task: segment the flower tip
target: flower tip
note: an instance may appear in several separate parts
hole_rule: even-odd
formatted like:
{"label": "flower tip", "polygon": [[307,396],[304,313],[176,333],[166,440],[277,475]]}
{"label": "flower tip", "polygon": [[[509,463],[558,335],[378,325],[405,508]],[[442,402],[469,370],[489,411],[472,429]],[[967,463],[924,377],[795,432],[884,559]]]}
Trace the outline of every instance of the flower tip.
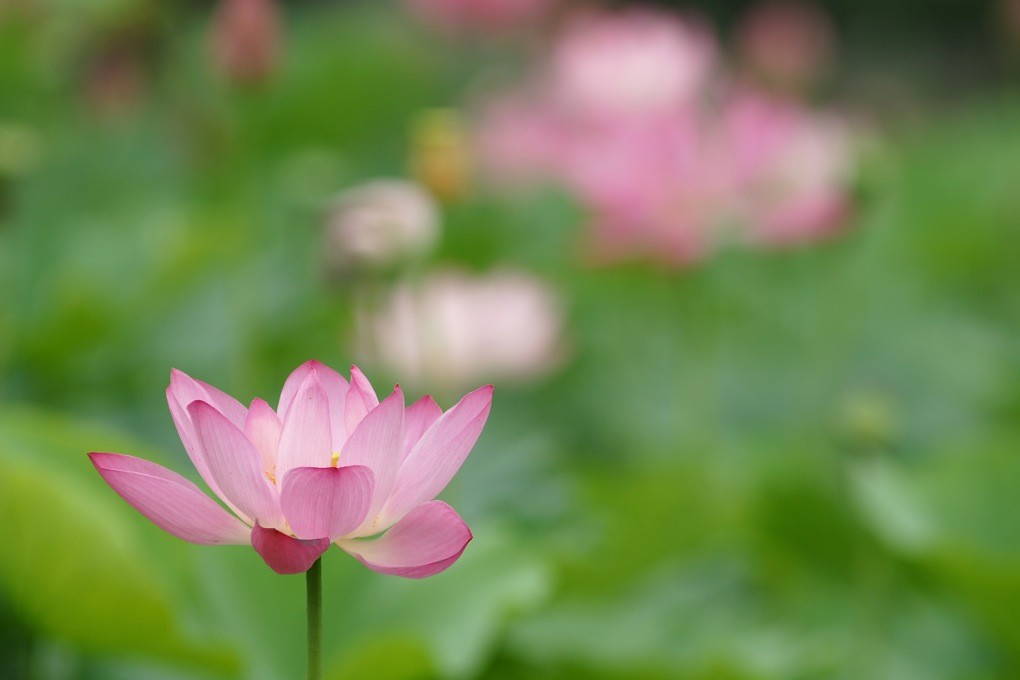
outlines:
{"label": "flower tip", "polygon": [[101,472],[110,468],[110,461],[119,457],[121,454],[110,453],[106,452],[88,452],[88,457],[97,470]]}
{"label": "flower tip", "polygon": [[187,404],[186,409],[187,413],[193,418],[196,418],[199,411],[216,411],[215,407],[201,399],[196,399]]}

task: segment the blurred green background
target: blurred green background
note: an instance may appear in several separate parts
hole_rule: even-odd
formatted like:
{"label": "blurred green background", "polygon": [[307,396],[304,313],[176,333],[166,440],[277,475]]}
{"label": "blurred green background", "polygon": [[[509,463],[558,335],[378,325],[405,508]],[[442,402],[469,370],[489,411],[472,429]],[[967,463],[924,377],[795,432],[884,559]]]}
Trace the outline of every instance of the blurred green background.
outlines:
{"label": "blurred green background", "polygon": [[[326,677],[397,679],[465,678],[990,680],[1020,677],[1020,329],[1020,81],[986,7],[967,3],[966,48],[934,49],[950,25],[914,2],[909,17],[841,4],[831,9],[849,32],[827,95],[869,122],[870,142],[860,170],[858,211],[838,239],[779,252],[734,248],[682,271],[637,264],[595,268],[575,256],[580,209],[556,190],[511,199],[472,191],[444,204],[442,240],[424,267],[452,265],[479,273],[506,264],[548,281],[564,300],[568,359],[541,379],[497,386],[491,419],[471,456],[444,496],[470,524],[476,539],[451,570],[421,583],[376,575],[335,549],[324,557]],[[453,39],[427,29],[388,1],[286,4],[281,65],[271,81],[256,87],[234,86],[212,72],[208,59],[210,5],[122,0],[0,2],[0,471],[0,679],[295,678],[304,674],[303,578],[275,576],[249,549],[192,546],[165,534],[127,507],[98,477],[85,455],[90,449],[132,453],[194,476],[166,409],[164,393],[173,366],[247,401],[258,395],[272,402],[290,370],[312,356],[338,369],[362,364],[380,391],[402,377],[355,355],[352,282],[330,276],[322,257],[323,206],[336,192],[375,176],[407,176],[417,121],[430,109],[461,106],[484,68],[513,69],[519,60],[510,42]],[[440,393],[445,408],[461,395]]]}

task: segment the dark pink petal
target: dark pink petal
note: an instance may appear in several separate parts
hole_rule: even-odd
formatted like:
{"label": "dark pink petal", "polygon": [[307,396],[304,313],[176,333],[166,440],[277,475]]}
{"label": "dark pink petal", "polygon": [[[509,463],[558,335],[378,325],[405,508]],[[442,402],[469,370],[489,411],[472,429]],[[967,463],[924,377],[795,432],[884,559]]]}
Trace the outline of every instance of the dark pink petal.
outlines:
{"label": "dark pink petal", "polygon": [[371,384],[363,373],[356,366],[352,366],[350,387],[348,391],[345,406],[345,430],[350,435],[368,412],[380,404],[379,400]]}
{"label": "dark pink petal", "polygon": [[460,467],[476,442],[487,419],[491,406],[493,387],[489,385],[471,392],[439,418],[420,439],[400,466],[389,498],[381,513],[380,527],[401,519],[407,512],[424,502],[435,498],[449,482]]}
{"label": "dark pink petal", "polygon": [[227,498],[249,517],[268,526],[280,526],[283,519],[276,490],[262,466],[262,457],[242,431],[229,421],[212,406],[202,401],[197,401],[188,406],[188,412],[194,425],[197,438],[201,442],[211,474]]}
{"label": "dark pink petal", "polygon": [[454,563],[463,552],[472,535],[468,527],[451,507],[440,501],[433,501],[421,505],[410,512],[400,521],[379,537],[368,539],[346,539],[336,542],[340,547],[374,571],[411,578],[423,578],[441,572]]}
{"label": "dark pink petal", "polygon": [[251,530],[251,544],[268,565],[277,573],[285,575],[306,572],[325,551],[331,545],[328,539],[303,540],[297,539],[270,528],[263,527],[256,523],[255,527]]}
{"label": "dark pink petal", "polygon": [[244,433],[262,456],[263,470],[270,471],[275,469],[282,424],[278,416],[266,402],[260,399],[254,399],[248,411],[244,426]]}
{"label": "dark pink petal", "polygon": [[298,391],[284,419],[277,460],[277,479],[281,480],[290,469],[301,467],[329,467],[332,459],[329,407],[327,396],[319,380],[317,369],[309,371]]}
{"label": "dark pink petal", "polygon": [[162,529],[177,537],[190,542],[204,545],[227,544],[243,545],[249,543],[249,528],[201,491],[195,484],[178,474],[150,461],[121,454],[94,452],[88,455],[105,481],[129,504]]}
{"label": "dark pink petal", "polygon": [[361,524],[367,513],[372,496],[373,474],[369,468],[362,466],[346,466],[319,468],[303,467],[290,470],[282,480],[281,505],[285,517],[291,529],[297,537],[310,539],[326,537],[331,541],[349,532]]}
{"label": "dark pink petal", "polygon": [[373,497],[364,523],[356,530],[356,534],[377,533],[386,527],[373,525],[373,521],[385,503],[395,480],[400,459],[404,428],[404,403],[402,391],[398,387],[391,395],[367,414],[350,436],[340,456],[340,462],[345,465],[363,465],[372,470],[374,477]]}
{"label": "dark pink petal", "polygon": [[426,395],[408,407],[405,412],[405,434],[402,455],[402,459],[406,457],[413,447],[428,429],[443,413],[441,409],[430,396]]}

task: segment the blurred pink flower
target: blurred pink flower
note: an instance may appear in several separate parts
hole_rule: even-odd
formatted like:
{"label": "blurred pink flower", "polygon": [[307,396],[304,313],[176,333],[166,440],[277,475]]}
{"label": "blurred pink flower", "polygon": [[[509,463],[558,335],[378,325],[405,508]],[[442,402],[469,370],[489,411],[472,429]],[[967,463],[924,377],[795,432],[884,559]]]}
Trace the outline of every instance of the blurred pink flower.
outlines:
{"label": "blurred pink flower", "polygon": [[218,72],[234,83],[245,85],[254,85],[262,83],[270,77],[278,65],[281,50],[280,19],[276,0],[221,0],[212,21],[210,37],[210,49],[213,65]]}
{"label": "blurred pink flower", "polygon": [[827,15],[816,5],[802,0],[765,0],[752,8],[740,23],[736,32],[736,47],[743,67],[765,85],[800,94],[816,84],[834,57],[835,30]]}
{"label": "blurred pink flower", "polygon": [[713,36],[700,22],[650,10],[633,10],[614,14],[591,13],[579,16],[569,23],[553,47],[548,75],[549,92],[558,105],[585,118],[603,115],[654,113],[673,110],[700,97],[715,62],[717,49]]}
{"label": "blurred pink flower", "polygon": [[725,241],[784,244],[833,232],[844,223],[850,207],[846,188],[854,163],[847,127],[792,100],[785,101],[730,81],[718,69],[716,44],[705,26],[670,14],[635,10],[582,16],[556,41],[544,69],[530,84],[514,92],[498,94],[480,107],[475,143],[480,165],[493,184],[552,183],[572,193],[590,214],[590,250],[599,262],[638,258],[682,266],[704,258]]}
{"label": "blurred pink flower", "polygon": [[405,0],[405,4],[416,14],[429,23],[441,28],[458,31],[465,31],[479,29],[489,32],[513,28],[529,23],[544,14],[557,0]]}
{"label": "blurred pink flower", "polygon": [[320,362],[308,361],[293,372],[284,384],[277,411],[258,398],[247,408],[226,394],[175,369],[166,396],[183,445],[203,480],[233,514],[224,509],[189,480],[148,460],[114,453],[90,453],[90,458],[103,478],[122,498],[162,529],[186,541],[201,544],[251,544],[269,566],[280,574],[304,573],[333,542],[374,571],[417,579],[441,572],[458,559],[473,535],[452,507],[434,499],[458,470],[479,436],[491,408],[491,385],[471,392],[445,413],[428,395],[406,408],[399,386],[381,404],[367,378],[353,366],[350,383]]}
{"label": "blurred pink flower", "polygon": [[413,381],[444,385],[452,390],[476,380],[525,379],[540,375],[555,366],[562,357],[562,318],[558,301],[552,291],[536,279],[521,273],[503,271],[481,276],[471,276],[457,272],[443,272],[433,275],[416,288],[405,285],[395,290],[378,310],[366,310],[360,319],[362,340],[365,352],[372,352],[380,363]]}
{"label": "blurred pink flower", "polygon": [[854,157],[849,127],[837,118],[812,112],[792,102],[751,92],[734,94],[720,118],[725,147],[721,151],[733,166],[733,204],[747,241],[777,245],[826,236],[841,227],[852,209],[847,189],[854,171]]}

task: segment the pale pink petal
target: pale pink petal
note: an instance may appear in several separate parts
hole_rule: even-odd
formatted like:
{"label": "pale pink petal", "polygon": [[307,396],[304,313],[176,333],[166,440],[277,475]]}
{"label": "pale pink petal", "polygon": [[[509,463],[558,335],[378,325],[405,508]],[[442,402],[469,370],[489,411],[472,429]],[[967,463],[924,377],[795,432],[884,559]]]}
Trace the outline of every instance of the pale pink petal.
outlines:
{"label": "pale pink petal", "polygon": [[378,398],[371,384],[363,373],[356,366],[352,366],[350,388],[347,393],[345,408],[345,429],[347,433],[352,433],[367,413],[379,404]]}
{"label": "pale pink petal", "polygon": [[440,501],[434,501],[418,506],[381,536],[369,539],[346,539],[336,542],[340,547],[374,571],[411,578],[422,578],[439,573],[454,563],[463,552],[472,535],[468,527],[451,507]]}
{"label": "pale pink petal", "polygon": [[277,573],[285,575],[306,572],[325,551],[331,543],[325,538],[310,540],[297,539],[270,528],[265,528],[257,523],[251,532],[251,544],[268,565]]}
{"label": "pale pink petal", "polygon": [[262,466],[262,456],[244,434],[212,406],[202,401],[195,401],[187,409],[194,425],[197,438],[201,442],[212,475],[226,496],[249,517],[268,526],[281,525],[283,517],[279,507],[278,494]]}
{"label": "pale pink petal", "polygon": [[260,453],[262,457],[264,471],[274,471],[282,427],[279,417],[265,401],[260,399],[254,399],[248,411],[244,426],[244,433]]}
{"label": "pale pink petal", "polygon": [[460,467],[476,442],[487,419],[491,406],[493,387],[488,385],[471,392],[439,418],[421,438],[400,466],[388,501],[380,514],[379,525],[384,526],[398,520],[413,508],[424,502],[435,498],[449,482]]}
{"label": "pale pink petal", "polygon": [[121,454],[94,452],[88,455],[103,478],[128,504],[168,533],[189,542],[206,545],[225,544],[243,545],[249,543],[249,528],[221,507],[189,480],[176,473],[150,461]]}
{"label": "pale pink petal", "polygon": [[171,382],[169,389],[173,394],[180,406],[185,409],[194,401],[203,401],[210,404],[238,428],[243,428],[247,409],[237,400],[209,384],[194,379],[174,368],[171,372]]}
{"label": "pale pink petal", "polygon": [[280,399],[278,403],[277,412],[281,420],[285,419],[290,407],[300,388],[314,368],[320,365],[316,360],[309,360],[297,367],[287,378],[281,391]]}
{"label": "pale pink petal", "polygon": [[404,429],[404,403],[402,391],[397,387],[391,395],[368,413],[350,436],[339,459],[345,465],[364,465],[372,470],[374,477],[373,496],[366,519],[354,533],[360,535],[377,533],[385,527],[377,525],[374,520],[386,501],[394,482],[400,460]]}
{"label": "pale pink petal", "polygon": [[[310,360],[303,364],[290,375],[285,383],[282,391],[278,409],[280,419],[284,420],[292,402],[302,384],[310,372],[315,372],[326,393],[330,406],[331,417],[342,426],[338,427],[335,421],[332,425],[334,432],[334,439],[338,436],[343,436],[346,430],[343,426],[345,398],[348,388],[348,383],[339,373],[315,360]],[[334,450],[339,450],[339,445],[334,445]]]}
{"label": "pale pink petal", "polygon": [[346,427],[346,397],[349,390],[349,384],[340,374],[328,367],[319,364],[316,368],[316,373],[326,394],[329,407],[331,438],[331,452],[341,451],[347,438],[348,431]]}
{"label": "pale pink petal", "polygon": [[282,480],[281,495],[281,506],[290,528],[297,537],[310,539],[326,537],[331,541],[349,532],[361,524],[367,513],[372,496],[373,474],[369,468],[362,466],[346,466],[319,468],[303,467],[290,470]]}
{"label": "pale pink petal", "polygon": [[277,460],[277,479],[281,479],[289,470],[299,467],[330,467],[332,456],[328,399],[315,370],[310,370],[300,387],[284,419]]}
{"label": "pale pink petal", "polygon": [[441,409],[430,396],[426,395],[408,407],[405,412],[405,433],[402,460],[406,457],[413,447],[428,429],[443,413]]}

